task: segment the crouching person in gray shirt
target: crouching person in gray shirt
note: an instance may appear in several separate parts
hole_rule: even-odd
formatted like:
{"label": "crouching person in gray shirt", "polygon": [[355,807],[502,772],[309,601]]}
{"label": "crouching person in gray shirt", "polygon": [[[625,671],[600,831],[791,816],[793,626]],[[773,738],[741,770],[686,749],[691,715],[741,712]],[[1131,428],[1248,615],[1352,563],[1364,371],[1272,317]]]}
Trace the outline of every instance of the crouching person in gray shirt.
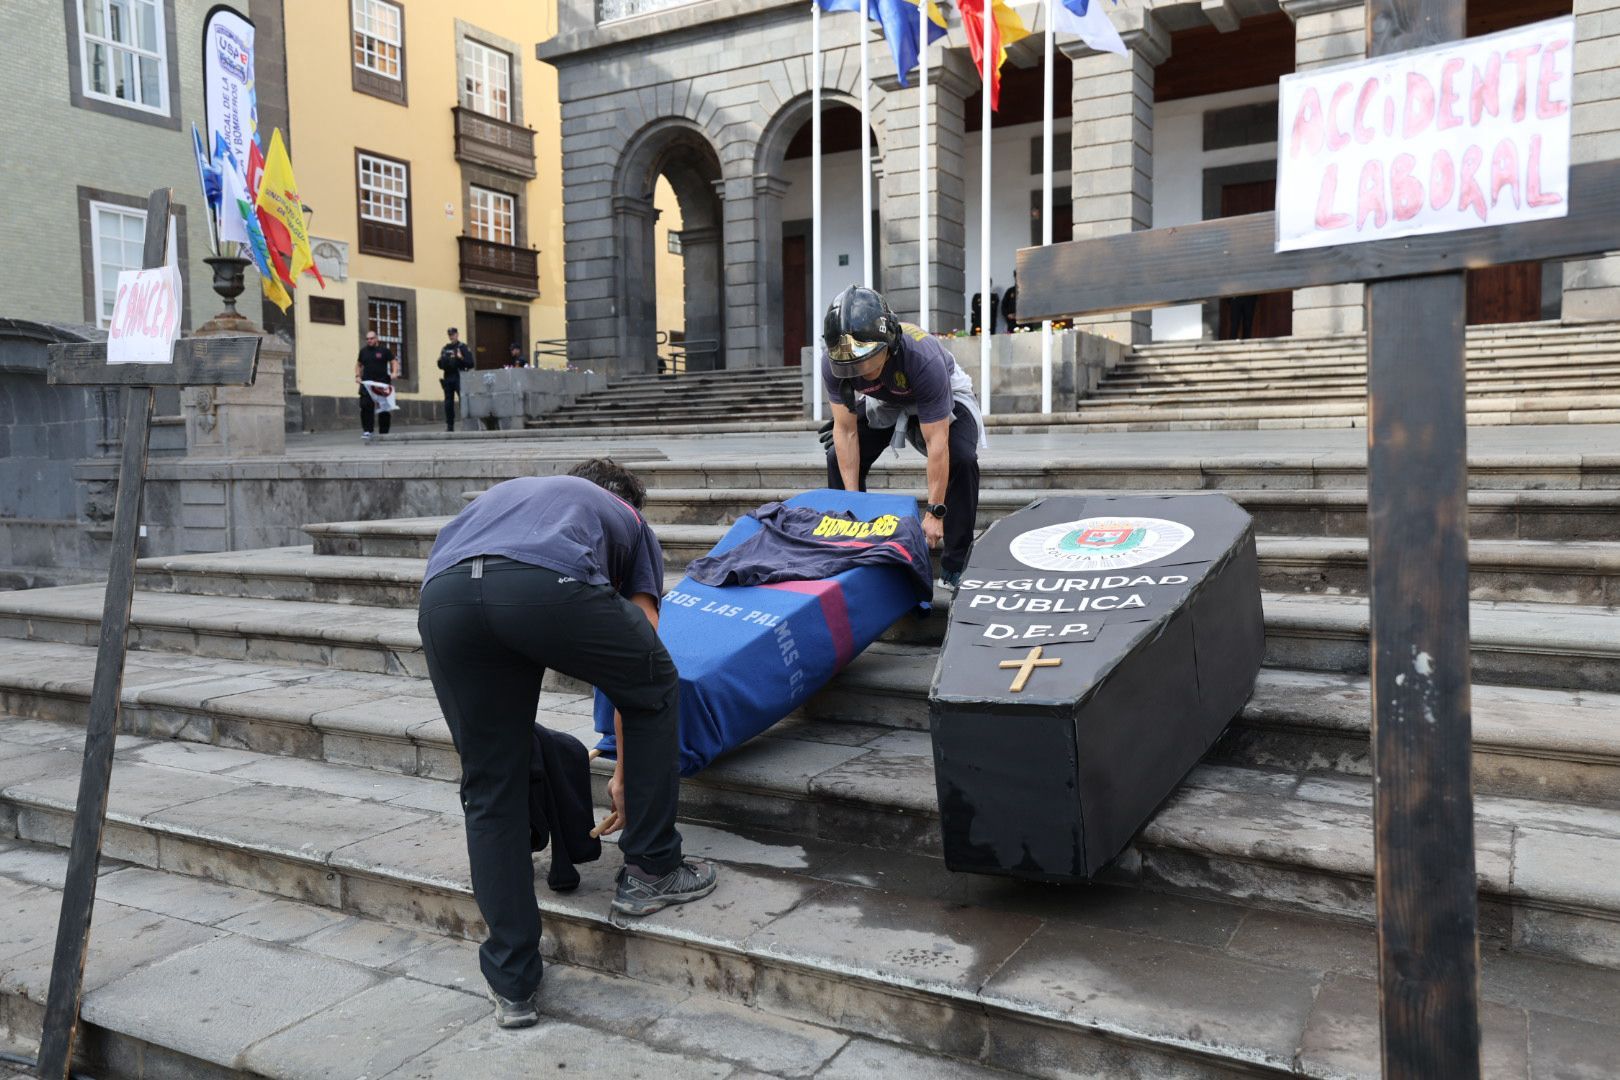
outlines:
{"label": "crouching person in gray shirt", "polygon": [[684,857],[675,824],[678,792],[678,680],[675,666],[656,633],[663,582],[662,549],[640,511],[646,492],[637,477],[610,461],[598,459],[580,464],[567,476],[521,478],[499,484],[473,501],[439,533],[425,573],[418,621],[430,676],[462,762],[462,799],[475,900],[490,930],[479,956],[503,1028],[537,1023],[541,976],[540,927],[529,840],[529,785],[532,732],[545,671],[553,669],[598,687],[615,706],[618,761],[609,788],[612,810],[598,832],[620,831],[624,861],[611,907],[620,914],[642,915],[707,896],[716,886],[713,865]]}

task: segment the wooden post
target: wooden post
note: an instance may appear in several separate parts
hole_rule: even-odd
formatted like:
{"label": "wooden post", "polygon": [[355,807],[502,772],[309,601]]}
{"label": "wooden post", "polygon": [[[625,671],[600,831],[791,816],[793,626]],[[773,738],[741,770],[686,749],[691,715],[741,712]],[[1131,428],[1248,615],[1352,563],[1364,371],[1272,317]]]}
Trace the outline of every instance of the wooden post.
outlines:
{"label": "wooden post", "polygon": [[[117,730],[154,393],[153,385],[249,385],[253,382],[259,341],[258,337],[223,337],[177,343],[171,365],[107,364],[104,343],[50,347],[50,383],[124,386],[125,418],[110,563],[80,781],[48,995],[37,1075],[48,1080],[68,1080],[78,1025],[84,965],[89,940]],[[148,198],[142,267],[158,268],[165,262],[171,194],[160,188]]]}
{"label": "wooden post", "polygon": [[[1368,509],[1375,871],[1383,1076],[1388,1080],[1469,1079],[1480,1075],[1479,974],[1471,745],[1465,321],[1466,273],[1456,272],[1367,284],[1364,304],[1368,331]],[[1368,0],[1367,55],[1376,56],[1439,44],[1465,36],[1464,0]]]}

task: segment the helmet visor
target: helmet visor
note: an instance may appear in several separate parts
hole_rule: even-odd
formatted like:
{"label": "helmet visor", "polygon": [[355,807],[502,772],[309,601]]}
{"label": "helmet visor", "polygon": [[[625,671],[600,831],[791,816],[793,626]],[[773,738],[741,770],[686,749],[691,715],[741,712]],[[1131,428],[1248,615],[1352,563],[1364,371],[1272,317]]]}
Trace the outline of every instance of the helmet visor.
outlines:
{"label": "helmet visor", "polygon": [[835,364],[848,365],[857,364],[866,360],[885,347],[885,341],[861,341],[846,333],[841,335],[829,345],[828,351],[831,359]]}

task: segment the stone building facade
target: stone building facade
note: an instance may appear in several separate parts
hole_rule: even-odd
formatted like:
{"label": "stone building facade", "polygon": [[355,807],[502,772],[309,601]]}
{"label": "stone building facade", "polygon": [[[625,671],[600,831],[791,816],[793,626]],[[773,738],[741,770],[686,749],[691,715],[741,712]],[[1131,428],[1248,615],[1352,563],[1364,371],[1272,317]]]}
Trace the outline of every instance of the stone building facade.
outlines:
{"label": "stone building facade", "polygon": [[[652,187],[661,176],[675,189],[683,219],[687,335],[714,339],[724,367],[757,367],[793,362],[808,328],[796,259],[784,255],[800,223],[784,221],[783,206],[796,195],[786,159],[808,120],[813,78],[831,107],[851,107],[859,92],[859,16],[824,17],[822,68],[811,72],[809,5],[770,0],[561,0],[558,36],[539,44],[537,55],[558,68],[561,99],[567,327],[571,360],[615,371],[649,371],[656,362],[652,318]],[[1108,10],[1132,51],[1126,56],[1096,53],[1074,39],[1059,38],[1060,139],[1067,149],[1065,234],[1083,238],[1252,211],[1274,178],[1276,77],[1365,55],[1364,6],[1351,0],[1199,0],[1154,4],[1124,0]],[[948,37],[930,51],[928,100],[899,83],[881,36],[871,38],[871,111],[881,287],[904,318],[919,312],[920,260],[929,261],[931,330],[962,327],[977,286],[979,84],[957,16]],[[1480,320],[1620,318],[1620,258],[1519,269],[1480,282]],[[1572,0],[1578,23],[1574,161],[1620,156],[1620,0]],[[1302,289],[1270,301],[1279,332],[1309,336],[1361,329],[1360,287]],[[1158,337],[1220,336],[1225,316],[1214,303],[1177,312],[1135,313],[1081,323],[1130,344]],[[1474,0],[1468,30],[1475,35],[1572,11],[1570,0]],[[928,251],[918,251],[918,107],[929,121]],[[992,214],[1016,225],[1029,210],[1030,183],[1003,188],[997,180]],[[1007,78],[1040,74],[1039,34],[1011,48]],[[1030,233],[998,228],[996,260],[1005,264]],[[1038,4],[1016,4],[1027,26],[1039,29]],[[998,176],[1008,169],[1006,144],[994,151]]]}

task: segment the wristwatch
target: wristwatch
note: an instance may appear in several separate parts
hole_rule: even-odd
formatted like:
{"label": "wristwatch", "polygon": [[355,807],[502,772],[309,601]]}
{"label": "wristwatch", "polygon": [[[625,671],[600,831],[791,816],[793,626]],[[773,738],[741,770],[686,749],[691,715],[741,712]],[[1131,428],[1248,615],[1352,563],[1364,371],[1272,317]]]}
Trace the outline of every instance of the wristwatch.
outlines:
{"label": "wristwatch", "polygon": [[938,504],[929,504],[925,507],[927,513],[937,518],[942,519],[946,516],[947,510],[946,504],[940,503]]}

